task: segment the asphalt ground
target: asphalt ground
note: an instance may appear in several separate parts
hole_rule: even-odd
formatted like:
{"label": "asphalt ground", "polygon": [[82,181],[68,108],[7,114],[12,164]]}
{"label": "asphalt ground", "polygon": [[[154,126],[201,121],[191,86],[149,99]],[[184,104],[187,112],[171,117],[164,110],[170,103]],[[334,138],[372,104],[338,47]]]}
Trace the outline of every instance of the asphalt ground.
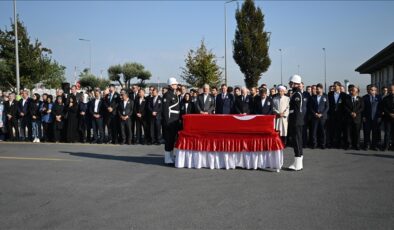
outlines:
{"label": "asphalt ground", "polygon": [[[327,150],[304,149],[304,170],[297,172],[283,170],[279,173],[257,170],[243,170],[178,169],[163,164],[163,146],[118,146],[112,145],[7,143],[1,142],[0,147],[0,229],[166,229],[358,229],[394,229],[394,152]],[[289,165],[293,159],[292,149],[286,148],[285,153],[285,166]]]}

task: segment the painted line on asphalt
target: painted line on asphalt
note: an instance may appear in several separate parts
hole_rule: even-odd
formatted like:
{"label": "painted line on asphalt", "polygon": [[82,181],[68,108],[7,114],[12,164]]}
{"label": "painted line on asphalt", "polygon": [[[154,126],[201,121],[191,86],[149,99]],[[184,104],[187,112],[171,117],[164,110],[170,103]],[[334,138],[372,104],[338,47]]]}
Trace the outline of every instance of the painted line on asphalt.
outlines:
{"label": "painted line on asphalt", "polygon": [[0,159],[9,160],[31,160],[48,161],[80,161],[78,160],[63,159],[59,158],[48,158],[32,157],[14,157],[4,156],[0,156]]}

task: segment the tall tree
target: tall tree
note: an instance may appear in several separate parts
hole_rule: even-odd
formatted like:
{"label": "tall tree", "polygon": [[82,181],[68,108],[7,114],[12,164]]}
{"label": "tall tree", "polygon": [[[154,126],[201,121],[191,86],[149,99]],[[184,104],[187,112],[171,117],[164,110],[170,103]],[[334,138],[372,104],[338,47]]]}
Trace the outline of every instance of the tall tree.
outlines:
{"label": "tall tree", "polygon": [[[17,22],[18,26],[18,41],[20,70],[20,78],[21,86],[30,89],[34,87],[34,84],[41,82],[53,82],[54,79],[57,82],[61,82],[65,80],[64,73],[64,67],[52,60],[50,56],[52,52],[50,49],[46,48],[37,39],[31,41],[26,28],[22,22],[21,23],[18,18]],[[0,77],[2,88],[12,89],[16,89],[16,79],[15,44],[14,23],[11,21],[11,29],[4,28],[4,30],[0,29],[0,60],[2,60],[1,68],[6,70],[5,72],[1,72]]]}
{"label": "tall tree", "polygon": [[182,71],[181,77],[190,85],[196,87],[201,87],[205,84],[208,84],[212,86],[217,86],[221,83],[222,79],[222,72],[217,64],[216,60],[216,56],[213,54],[212,50],[208,50],[205,45],[204,40],[202,40],[200,46],[195,50],[190,49],[185,60],[185,67],[182,68],[183,72]]}
{"label": "tall tree", "polygon": [[145,81],[150,79],[151,75],[150,71],[146,70],[144,66],[142,64],[134,62],[129,62],[131,63],[125,63],[122,65],[118,65],[110,66],[108,69],[109,79],[112,81],[117,81],[122,87],[126,88],[130,88],[130,83],[132,79],[136,78],[141,81],[138,83],[141,87],[145,85]]}
{"label": "tall tree", "polygon": [[264,29],[265,24],[264,21],[264,15],[259,7],[256,8],[253,0],[245,0],[241,8],[242,9],[237,8],[236,15],[237,27],[235,33],[235,38],[233,42],[234,49],[233,52],[233,57],[235,61],[239,66],[241,71],[244,75],[244,80],[247,87],[253,87],[257,86],[262,74],[267,71],[271,63],[268,52],[268,33]]}

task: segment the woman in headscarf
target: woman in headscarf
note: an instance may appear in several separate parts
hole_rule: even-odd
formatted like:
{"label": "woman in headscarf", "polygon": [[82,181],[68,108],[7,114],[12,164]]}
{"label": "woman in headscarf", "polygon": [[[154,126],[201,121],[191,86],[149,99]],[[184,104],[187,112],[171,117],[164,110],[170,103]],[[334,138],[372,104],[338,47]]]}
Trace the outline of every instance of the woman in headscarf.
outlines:
{"label": "woman in headscarf", "polygon": [[89,118],[88,114],[88,109],[89,95],[85,93],[86,94],[81,94],[81,97],[79,101],[78,110],[78,115],[79,123],[78,128],[79,126],[79,132],[80,140],[83,144],[84,143],[87,141],[87,133]]}
{"label": "woman in headscarf", "polygon": [[66,141],[69,143],[73,143],[77,141],[78,141],[78,106],[77,101],[75,96],[71,94],[69,98],[69,102],[67,106],[67,121],[66,132],[67,130],[66,137]]}
{"label": "woman in headscarf", "polygon": [[44,101],[41,107],[42,120],[43,132],[43,141],[45,142],[52,141],[53,139],[53,126],[52,128],[53,118],[52,110],[53,104],[53,99],[52,95],[48,95],[46,101]]}
{"label": "woman in headscarf", "polygon": [[288,122],[289,108],[290,98],[285,95],[286,91],[286,87],[285,87],[281,85],[277,87],[278,92],[276,96],[273,99],[273,112],[276,116],[275,125],[275,129],[280,132],[280,134],[282,141],[285,146],[286,142],[287,132],[288,126]]}
{"label": "woman in headscarf", "polygon": [[53,107],[52,108],[52,113],[54,117],[54,122],[53,126],[54,134],[54,140],[56,143],[60,142],[62,136],[62,132],[64,128],[64,112],[65,112],[63,100],[62,95],[61,97],[60,95],[56,97],[56,102],[55,102]]}

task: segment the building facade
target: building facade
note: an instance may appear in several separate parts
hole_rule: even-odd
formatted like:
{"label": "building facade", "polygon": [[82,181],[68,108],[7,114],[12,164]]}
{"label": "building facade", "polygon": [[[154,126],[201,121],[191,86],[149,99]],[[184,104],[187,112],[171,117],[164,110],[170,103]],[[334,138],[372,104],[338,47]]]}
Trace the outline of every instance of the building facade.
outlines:
{"label": "building facade", "polygon": [[394,42],[379,52],[357,68],[355,71],[359,72],[361,74],[370,74],[371,78],[371,84],[375,84],[380,90],[383,87],[388,87],[394,83]]}

